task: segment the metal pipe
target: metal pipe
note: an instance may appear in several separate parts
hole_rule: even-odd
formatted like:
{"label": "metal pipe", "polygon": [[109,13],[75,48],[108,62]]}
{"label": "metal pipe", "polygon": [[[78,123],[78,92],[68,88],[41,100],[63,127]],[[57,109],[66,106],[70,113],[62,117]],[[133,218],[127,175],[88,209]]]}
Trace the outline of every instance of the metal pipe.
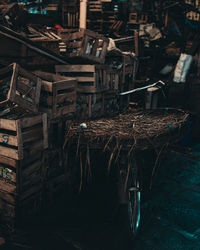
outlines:
{"label": "metal pipe", "polygon": [[118,94],[121,96],[133,93],[141,90],[148,89],[148,88],[156,86],[158,83],[161,83],[164,87],[165,83],[163,81],[159,80],[159,81],[150,85],[139,88],[124,92]]}

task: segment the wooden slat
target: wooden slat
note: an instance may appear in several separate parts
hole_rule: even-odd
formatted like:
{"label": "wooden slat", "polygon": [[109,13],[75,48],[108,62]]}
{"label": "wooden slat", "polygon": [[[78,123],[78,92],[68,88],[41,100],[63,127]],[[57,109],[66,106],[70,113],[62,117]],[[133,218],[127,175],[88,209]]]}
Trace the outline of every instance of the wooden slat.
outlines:
{"label": "wooden slat", "polygon": [[41,166],[41,159],[38,160],[34,162],[29,166],[25,168],[22,172],[22,178],[28,177],[30,175],[34,172],[39,170]]}
{"label": "wooden slat", "polygon": [[74,41],[76,42],[73,41],[67,44],[66,45],[67,49],[74,48],[81,48],[82,44],[82,41],[76,41],[78,42]]}
{"label": "wooden slat", "polygon": [[[71,41],[82,38],[84,34],[84,30],[81,30],[81,31],[68,34],[67,36],[67,40]],[[64,38],[63,40],[65,40]]]}
{"label": "wooden slat", "polygon": [[11,184],[2,179],[0,179],[0,190],[6,192],[16,194],[16,185]]}
{"label": "wooden slat", "polygon": [[24,128],[31,127],[42,122],[42,115],[36,115],[38,116],[34,116],[20,119],[21,127]]}
{"label": "wooden slat", "polygon": [[19,91],[21,93],[26,95],[28,92],[28,96],[32,97],[30,98],[35,98],[35,92],[32,88],[31,90],[31,87],[19,81],[17,81],[17,88]]}
{"label": "wooden slat", "polygon": [[81,76],[77,76],[76,78],[79,84],[79,82],[94,82],[95,81],[95,77],[87,77]]}
{"label": "wooden slat", "polygon": [[11,169],[6,167],[0,163],[0,178],[2,178],[6,180],[11,181],[15,183],[16,183],[16,172],[12,170]]}
{"label": "wooden slat", "polygon": [[1,163],[11,166],[15,168],[18,167],[18,162],[15,160],[11,158],[6,157],[2,155],[0,155],[0,163]]}
{"label": "wooden slat", "polygon": [[74,91],[77,85],[77,83],[74,77],[73,80],[74,81],[68,81],[70,82],[66,81],[62,81],[56,82],[57,83],[53,85],[55,85],[54,87],[56,91],[61,90],[72,88],[74,88]]}
{"label": "wooden slat", "polygon": [[[62,103],[66,101],[69,101],[73,99],[74,101],[76,98],[76,94],[75,92],[72,92],[68,93],[58,94],[56,97],[56,102],[57,104]],[[47,104],[50,105],[52,105],[53,101],[53,97],[52,96],[48,96],[47,100]]]}
{"label": "wooden slat", "polygon": [[96,86],[83,86],[79,85],[77,90],[78,92],[87,93],[96,93],[97,91],[95,87]]}
{"label": "wooden slat", "polygon": [[42,128],[38,128],[33,130],[27,131],[22,133],[22,138],[23,144],[29,142],[36,140],[39,138],[43,138],[43,128],[41,127]]}
{"label": "wooden slat", "polygon": [[19,155],[18,150],[5,147],[1,146],[0,147],[0,154],[4,156],[12,158],[18,160],[20,159]]}
{"label": "wooden slat", "polygon": [[48,127],[47,118],[47,114],[43,114],[42,118],[43,120],[43,147],[44,149],[48,148]]}
{"label": "wooden slat", "polygon": [[25,191],[24,192],[24,193],[20,195],[19,200],[22,201],[27,198],[34,193],[39,192],[41,190],[42,186],[43,185],[39,184]]}
{"label": "wooden slat", "polygon": [[9,145],[16,146],[17,148],[18,144],[17,136],[13,136],[5,133],[0,133],[0,143],[4,143],[5,145]]}
{"label": "wooden slat", "polygon": [[16,124],[15,120],[1,119],[0,117],[0,129],[5,129],[9,130],[16,131]]}
{"label": "wooden slat", "polygon": [[55,66],[56,70],[57,73],[62,72],[95,72],[95,65],[57,65]]}
{"label": "wooden slat", "polygon": [[4,202],[0,197],[0,209],[2,213],[3,216],[9,218],[14,218],[16,213],[15,210],[15,206],[12,205],[7,203],[8,202]]}
{"label": "wooden slat", "polygon": [[16,196],[7,192],[4,192],[0,191],[0,199],[2,199],[7,203],[14,205],[16,204]]}

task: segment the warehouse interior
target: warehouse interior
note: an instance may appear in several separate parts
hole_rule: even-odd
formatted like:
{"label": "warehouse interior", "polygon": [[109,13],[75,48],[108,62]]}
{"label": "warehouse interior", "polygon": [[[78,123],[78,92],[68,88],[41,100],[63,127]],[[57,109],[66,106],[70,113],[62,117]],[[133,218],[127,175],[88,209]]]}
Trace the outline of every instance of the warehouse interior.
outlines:
{"label": "warehouse interior", "polygon": [[182,250],[200,250],[200,121],[200,34],[200,0],[16,0],[0,0],[0,245],[0,249],[67,250]]}

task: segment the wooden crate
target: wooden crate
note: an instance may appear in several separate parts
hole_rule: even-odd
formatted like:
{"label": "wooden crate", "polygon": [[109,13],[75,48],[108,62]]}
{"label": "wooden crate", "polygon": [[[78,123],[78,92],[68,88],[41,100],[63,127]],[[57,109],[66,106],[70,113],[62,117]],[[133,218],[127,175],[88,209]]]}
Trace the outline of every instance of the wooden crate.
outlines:
{"label": "wooden crate", "polygon": [[6,217],[15,218],[20,211],[27,203],[32,205],[32,201],[36,201],[41,194],[44,185],[43,182],[43,161],[42,156],[43,158],[42,152],[36,152],[38,153],[31,154],[31,156],[25,159],[21,160],[17,160],[7,157],[0,155],[0,208],[1,214]]}
{"label": "wooden crate", "polygon": [[103,94],[103,111],[104,115],[109,115],[113,113],[115,113],[119,111],[118,96],[117,92],[115,91],[108,91],[104,93]]}
{"label": "wooden crate", "polygon": [[0,70],[0,105],[3,106],[3,105],[16,104],[20,106],[26,110],[29,110],[33,112],[38,112],[38,107],[40,95],[41,85],[41,80],[37,77],[31,73],[25,70],[15,63],[14,63]]}
{"label": "wooden crate", "polygon": [[40,102],[40,109],[42,112],[46,112],[49,116],[51,118],[56,118],[61,117],[68,114],[73,113],[76,111],[76,98],[77,82],[75,78],[63,77],[64,76],[38,71],[33,72],[42,79],[42,88]]}
{"label": "wooden crate", "polygon": [[100,63],[104,63],[107,49],[109,42],[108,38],[105,38],[104,36],[90,30],[80,29],[80,31],[74,32],[70,32],[63,30],[59,32],[59,35],[66,44],[67,48],[67,55],[73,58],[81,58],[93,61],[94,62]]}
{"label": "wooden crate", "polygon": [[10,115],[6,115],[6,118],[0,118],[0,154],[3,156],[9,157],[16,160],[20,160],[28,157],[33,153],[44,149],[48,147],[47,121],[47,115],[45,114],[33,116],[26,116],[22,118],[18,118],[17,114],[12,114]]}
{"label": "wooden crate", "polygon": [[141,13],[139,16],[137,12],[131,12],[133,13],[129,13],[129,23],[133,23],[138,24],[136,23],[145,24],[148,22],[148,15],[145,13]]}
{"label": "wooden crate", "polygon": [[55,197],[56,196],[60,196],[58,195],[64,192],[63,188],[65,188],[67,183],[66,180],[66,169],[63,163],[63,153],[62,148],[59,147],[48,150],[44,153],[45,157],[45,167],[46,171],[45,180],[45,189],[46,187],[45,197],[47,200],[47,202],[53,202]]}
{"label": "wooden crate", "polygon": [[[48,122],[48,129],[49,147],[50,149],[61,148],[62,148],[64,142],[65,132],[65,126],[66,120],[64,116],[64,119],[49,119]],[[68,118],[67,116],[66,118]]]}
{"label": "wooden crate", "polygon": [[119,80],[119,76],[117,70],[114,70],[111,66],[99,65],[57,65],[56,68],[56,72],[63,75],[68,76],[74,77],[77,79],[78,85],[77,91],[81,93],[95,93],[105,91],[111,89],[118,89]]}
{"label": "wooden crate", "polygon": [[102,12],[102,2],[100,1],[93,1],[89,0],[88,3],[88,12]]}
{"label": "wooden crate", "polygon": [[77,98],[77,109],[76,118],[79,120],[84,120],[90,118],[95,118],[100,117],[102,116],[104,111],[103,100],[103,95],[102,93],[90,94],[78,93]]}

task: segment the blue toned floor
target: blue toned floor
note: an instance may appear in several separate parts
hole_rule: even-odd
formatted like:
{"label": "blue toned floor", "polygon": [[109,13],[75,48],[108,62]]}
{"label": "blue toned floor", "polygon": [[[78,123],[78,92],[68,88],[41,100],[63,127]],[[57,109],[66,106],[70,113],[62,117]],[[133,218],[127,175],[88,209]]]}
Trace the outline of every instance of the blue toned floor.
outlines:
{"label": "blue toned floor", "polygon": [[[141,204],[141,221],[140,228],[135,240],[131,239],[127,231],[127,227],[124,216],[115,220],[108,217],[106,218],[101,215],[102,209],[106,204],[99,203],[98,209],[91,209],[92,199],[88,198],[85,203],[78,203],[70,210],[69,205],[61,202],[54,208],[46,210],[44,216],[36,220],[26,228],[19,232],[14,244],[8,244],[2,248],[7,250],[11,249],[15,250],[19,249],[48,250],[145,250],[200,250],[200,145],[196,145],[186,154],[175,152],[170,153],[157,170],[154,185]],[[94,192],[91,197],[95,199],[94,195],[101,195]],[[105,194],[106,190],[101,190],[101,194]]]}
{"label": "blue toned floor", "polygon": [[136,241],[137,249],[146,250],[164,250],[168,249],[173,250],[200,250],[200,145],[196,145],[185,155],[173,152],[168,157],[161,165],[158,170],[153,188],[146,201],[142,205],[142,217],[140,230],[138,233]]}

